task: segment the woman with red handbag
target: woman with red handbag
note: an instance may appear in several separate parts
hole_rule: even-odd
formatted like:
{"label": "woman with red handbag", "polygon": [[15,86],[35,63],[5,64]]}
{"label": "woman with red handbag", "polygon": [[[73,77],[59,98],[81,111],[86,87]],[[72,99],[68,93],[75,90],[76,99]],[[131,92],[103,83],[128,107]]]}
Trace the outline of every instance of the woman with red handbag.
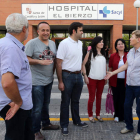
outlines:
{"label": "woman with red handbag", "polygon": [[[109,87],[110,85],[113,93],[114,108],[115,110],[114,116],[114,120],[115,122],[124,121],[124,109],[125,93],[126,77],[126,71],[123,71],[121,72],[116,75],[112,76],[109,80]],[[116,40],[115,45],[116,52],[111,55],[109,61],[109,71],[113,71],[117,69],[123,65],[124,65],[127,59],[126,45],[124,40],[120,38]]]}
{"label": "woman with red handbag", "polygon": [[[87,85],[89,93],[88,108],[88,113],[90,122],[94,123],[95,121],[93,117],[93,113],[92,108],[93,110],[93,103],[96,95],[96,119],[101,122],[103,122],[103,120],[100,116],[101,104],[101,99],[103,90],[105,83],[104,77],[106,74],[106,63],[105,52],[103,46],[104,46],[103,39],[101,37],[97,36],[92,40],[91,47],[91,51],[88,51],[84,59],[82,66],[82,70],[84,78],[84,80]],[[86,67],[85,66],[87,62],[88,64],[90,59],[90,65],[89,72],[86,71]],[[89,58],[90,57],[92,58]]]}

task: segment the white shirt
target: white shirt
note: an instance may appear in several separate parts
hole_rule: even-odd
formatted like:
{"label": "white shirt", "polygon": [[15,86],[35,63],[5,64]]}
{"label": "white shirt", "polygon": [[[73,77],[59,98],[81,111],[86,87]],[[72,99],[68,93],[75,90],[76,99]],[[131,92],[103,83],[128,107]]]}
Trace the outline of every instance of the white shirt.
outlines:
{"label": "white shirt", "polygon": [[[117,74],[117,78],[120,78],[125,79],[125,71],[123,71]],[[119,60],[118,68],[120,68],[123,64],[124,66],[123,55],[122,57],[120,61]]]}
{"label": "white shirt", "polygon": [[97,57],[93,58],[93,53],[91,56],[91,65],[90,72],[88,77],[92,79],[99,80],[105,79],[104,78],[106,74],[106,60],[104,56],[100,55],[101,56],[95,56]]}
{"label": "white shirt", "polygon": [[62,65],[62,70],[67,70],[72,72],[76,71],[80,71],[81,70],[82,60],[82,43],[79,39],[78,42],[73,40],[71,37],[69,37],[60,42],[59,46],[58,47],[57,55],[56,57],[63,60]]}

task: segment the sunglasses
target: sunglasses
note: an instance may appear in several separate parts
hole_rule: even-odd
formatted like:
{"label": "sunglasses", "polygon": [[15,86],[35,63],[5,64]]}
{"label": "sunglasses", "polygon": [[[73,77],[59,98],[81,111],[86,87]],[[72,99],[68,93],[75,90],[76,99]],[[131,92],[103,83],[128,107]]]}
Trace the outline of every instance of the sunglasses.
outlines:
{"label": "sunglasses", "polygon": [[50,55],[50,47],[48,46],[47,45],[46,50],[48,50],[47,54]]}

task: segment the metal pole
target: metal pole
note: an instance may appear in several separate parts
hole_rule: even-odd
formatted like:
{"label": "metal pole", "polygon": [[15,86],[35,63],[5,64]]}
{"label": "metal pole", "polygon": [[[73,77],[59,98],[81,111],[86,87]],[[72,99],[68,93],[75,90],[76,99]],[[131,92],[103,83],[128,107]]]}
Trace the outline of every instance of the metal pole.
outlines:
{"label": "metal pole", "polygon": [[136,30],[138,30],[138,6],[137,9],[137,19]]}

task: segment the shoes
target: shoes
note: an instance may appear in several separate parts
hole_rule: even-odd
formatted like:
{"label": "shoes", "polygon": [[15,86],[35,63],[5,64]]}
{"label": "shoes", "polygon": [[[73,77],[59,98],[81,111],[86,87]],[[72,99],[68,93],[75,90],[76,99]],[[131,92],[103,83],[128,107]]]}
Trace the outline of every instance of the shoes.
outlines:
{"label": "shoes", "polygon": [[99,119],[96,115],[96,119],[100,122],[103,122],[103,119],[99,116],[100,117]]}
{"label": "shoes", "polygon": [[62,135],[67,136],[68,134],[68,128],[61,128]]}
{"label": "shoes", "polygon": [[140,140],[140,134],[137,133],[134,138],[134,140]]}
{"label": "shoes", "polygon": [[81,121],[81,122],[77,124],[73,124],[81,127],[88,127],[88,123],[87,125],[86,123]]}
{"label": "shoes", "polygon": [[42,132],[38,132],[36,133],[35,134],[35,140],[45,140],[45,137],[40,133]]}
{"label": "shoes", "polygon": [[119,118],[117,117],[115,117],[114,120],[115,122],[119,122]]}
{"label": "shoes", "polygon": [[121,133],[123,134],[134,131],[132,130],[130,130],[126,128],[125,128],[121,130]]}
{"label": "shoes", "polygon": [[95,123],[96,122],[94,118],[93,117],[89,117],[89,120],[91,123]]}
{"label": "shoes", "polygon": [[42,130],[58,130],[60,128],[59,125],[53,125],[51,124],[47,126],[42,126]]}

